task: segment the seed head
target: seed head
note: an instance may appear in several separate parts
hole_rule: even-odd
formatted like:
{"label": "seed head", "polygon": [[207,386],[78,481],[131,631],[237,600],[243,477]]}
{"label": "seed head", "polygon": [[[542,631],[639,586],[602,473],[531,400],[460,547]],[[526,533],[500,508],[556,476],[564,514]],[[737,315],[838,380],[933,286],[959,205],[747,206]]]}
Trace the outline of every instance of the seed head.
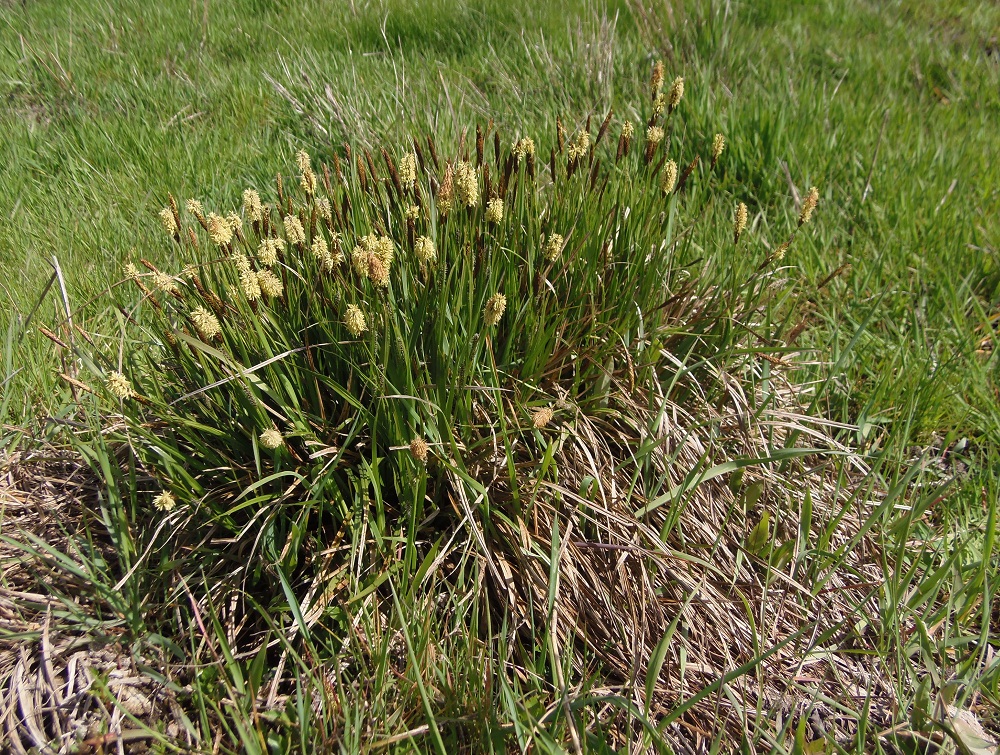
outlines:
{"label": "seed head", "polygon": [[669,109],[672,111],[678,106],[684,94],[684,78],[679,76],[674,79],[674,80],[669,91],[668,100]]}
{"label": "seed head", "polygon": [[675,187],[678,173],[678,166],[674,160],[668,160],[664,167],[664,172],[661,181],[661,190],[666,194],[672,193]]}
{"label": "seed head", "polygon": [[365,317],[361,309],[354,305],[349,305],[346,310],[344,318],[344,324],[353,337],[357,338],[360,334],[368,329]]}
{"label": "seed head", "polygon": [[173,213],[170,207],[164,207],[159,213],[160,220],[168,236],[175,237],[179,230]]}
{"label": "seed head", "polygon": [[153,276],[153,280],[156,286],[161,290],[167,293],[172,293],[178,290],[178,285],[174,277],[162,272],[156,272]]}
{"label": "seed head", "polygon": [[630,143],[634,136],[634,127],[631,121],[626,120],[623,124],[622,129],[622,137],[626,142]]}
{"label": "seed head", "polygon": [[119,399],[123,400],[134,397],[136,393],[130,381],[120,372],[115,371],[110,373],[106,381],[106,384],[111,393]]}
{"label": "seed head", "polygon": [[489,223],[497,224],[501,222],[503,218],[504,209],[503,200],[499,198],[493,198],[488,201],[486,209],[486,218]]}
{"label": "seed head", "polygon": [[663,128],[656,126],[652,126],[647,129],[647,133],[646,137],[648,142],[655,147],[664,139],[664,132]]}
{"label": "seed head", "polygon": [[584,129],[579,132],[575,140],[569,146],[567,151],[570,160],[579,160],[587,155],[590,145],[590,133]]}
{"label": "seed head", "polygon": [[308,153],[304,149],[296,153],[295,159],[300,171],[300,185],[308,196],[312,196],[315,192],[317,184],[317,178],[311,167],[311,159]]}
{"label": "seed head", "polygon": [[429,446],[425,439],[416,436],[409,444],[409,449],[414,458],[421,463],[426,463],[428,455]]}
{"label": "seed head", "polygon": [[540,429],[545,427],[552,420],[554,413],[552,409],[548,407],[544,407],[535,411],[532,416],[532,424],[535,429]]}
{"label": "seed head", "polygon": [[791,241],[786,241],[780,245],[776,248],[772,255],[772,259],[775,261],[779,261],[783,259],[787,252],[790,247]]}
{"label": "seed head", "polygon": [[135,281],[139,281],[140,277],[140,272],[137,266],[133,262],[128,262],[124,267],[124,272],[127,279]]}
{"label": "seed head", "polygon": [[317,234],[314,238],[311,250],[314,257],[318,260],[322,262],[325,258],[329,256],[329,249],[326,240],[321,235]]}
{"label": "seed head", "polygon": [[257,253],[257,257],[260,263],[268,267],[272,267],[277,263],[279,255],[284,249],[285,243],[283,239],[277,238],[266,238],[262,240]]}
{"label": "seed head", "polygon": [[256,190],[252,189],[246,189],[243,193],[243,205],[246,216],[253,222],[260,222],[263,217],[263,207],[260,196]]}
{"label": "seed head", "polygon": [[452,166],[449,164],[446,168],[444,177],[437,193],[437,207],[439,215],[446,217],[451,210],[453,201],[454,185],[454,174]]}
{"label": "seed head", "polygon": [[400,181],[404,189],[411,190],[414,188],[416,181],[416,155],[412,152],[407,152],[400,160],[398,171]]}
{"label": "seed head", "polygon": [[543,253],[544,258],[550,262],[554,262],[559,256],[562,250],[564,243],[564,237],[559,234],[551,234],[548,239],[545,247]]}
{"label": "seed head", "polygon": [[230,213],[226,216],[226,220],[230,227],[233,233],[242,232],[243,226],[242,218],[237,213]]}
{"label": "seed head", "polygon": [[260,291],[265,295],[269,297],[280,297],[283,293],[283,284],[280,278],[270,270],[263,270],[256,273]]}
{"label": "seed head", "polygon": [[221,326],[217,317],[208,310],[201,306],[197,306],[190,314],[191,320],[199,334],[206,340],[211,340],[221,333]]}
{"label": "seed head", "polygon": [[414,252],[415,256],[420,263],[431,266],[435,264],[437,258],[436,247],[433,240],[425,236],[421,236],[414,242]]}
{"label": "seed head", "polygon": [[712,163],[713,167],[721,155],[726,145],[725,138],[721,133],[718,133],[714,136],[712,148]]}
{"label": "seed head", "polygon": [[488,300],[484,310],[484,318],[487,326],[491,327],[497,324],[503,315],[507,304],[507,299],[503,294],[497,293]]}
{"label": "seed head", "polygon": [[813,186],[810,190],[803,202],[800,213],[799,222],[799,226],[809,222],[812,214],[818,204],[819,194],[817,187]]}
{"label": "seed head", "polygon": [[385,287],[388,285],[390,276],[390,267],[376,254],[368,253],[368,276],[374,284],[380,287]]}
{"label": "seed head", "polygon": [[189,199],[186,203],[186,208],[189,213],[199,218],[204,216],[203,206],[200,201],[193,199]]}
{"label": "seed head", "polygon": [[463,205],[470,208],[478,205],[479,201],[479,187],[475,169],[472,164],[466,161],[462,161],[458,165],[455,172],[455,187],[458,200]]}
{"label": "seed head", "polygon": [[294,215],[287,215],[284,219],[285,232],[289,243],[295,245],[300,245],[304,244],[306,238],[304,229],[302,224],[298,217]]}
{"label": "seed head", "polygon": [[277,429],[271,428],[260,433],[259,440],[260,444],[265,448],[272,450],[274,450],[282,446],[284,442],[282,434]]}
{"label": "seed head", "polygon": [[734,243],[737,243],[742,233],[746,228],[748,217],[748,213],[746,205],[742,202],[740,202],[737,207],[734,222]]}
{"label": "seed head", "polygon": [[221,247],[230,243],[233,237],[233,231],[227,219],[220,216],[215,213],[211,213],[207,219],[208,230],[210,238],[216,245]]}
{"label": "seed head", "polygon": [[420,207],[417,205],[410,205],[407,209],[405,215],[408,220],[417,220],[420,216]]}
{"label": "seed head", "polygon": [[661,91],[664,77],[664,65],[662,60],[658,60],[655,64],[653,68],[650,82],[651,100],[655,100]]}
{"label": "seed head", "polygon": [[176,505],[176,501],[173,495],[168,491],[163,491],[153,499],[153,504],[156,509],[163,512],[170,512]]}
{"label": "seed head", "polygon": [[258,300],[261,296],[261,290],[259,280],[257,274],[248,265],[247,269],[240,271],[239,275],[241,288],[247,300],[252,302]]}

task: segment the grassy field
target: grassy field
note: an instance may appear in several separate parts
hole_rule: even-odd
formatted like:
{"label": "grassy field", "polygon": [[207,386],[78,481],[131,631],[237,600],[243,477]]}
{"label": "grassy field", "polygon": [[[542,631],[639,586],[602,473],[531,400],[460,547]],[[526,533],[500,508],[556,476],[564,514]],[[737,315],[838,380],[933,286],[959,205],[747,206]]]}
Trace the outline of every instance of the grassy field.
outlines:
{"label": "grassy field", "polygon": [[[101,634],[129,648],[135,668],[160,669],[187,711],[178,731],[153,723],[152,747],[170,752],[181,740],[208,752],[217,734],[225,751],[387,747],[407,751],[638,751],[629,746],[823,752],[925,747],[928,740],[983,753],[945,706],[952,703],[995,731],[1000,727],[994,536],[1000,480],[1000,413],[994,333],[1000,310],[1000,9],[990,3],[687,3],[384,2],[323,4],[290,0],[92,4],[68,1],[0,5],[0,261],[4,346],[0,380],[0,447],[16,459],[81,448],[114,492],[101,496],[93,528],[111,533],[112,550],[72,550],[57,526],[48,544],[24,538],[21,519],[5,515],[5,624],[0,642],[38,643],[41,603],[23,599],[30,555],[92,597],[73,610],[55,586],[62,636]],[[853,677],[857,700],[822,700],[805,690],[810,671],[786,665],[794,701],[748,701],[743,676],[764,688],[760,659],[785,635],[768,637],[757,605],[715,610],[753,627],[750,666],[717,657],[717,672],[659,695],[654,667],[686,664],[685,655],[657,637],[627,684],[611,655],[548,625],[514,632],[489,623],[514,620],[475,589],[474,546],[450,556],[451,578],[411,591],[437,552],[415,530],[365,522],[372,537],[351,530],[351,565],[364,561],[365,543],[399,538],[402,567],[371,560],[323,622],[352,633],[351,641],[306,632],[287,580],[260,599],[252,641],[240,634],[237,601],[205,611],[198,588],[213,596],[208,566],[180,562],[207,545],[180,544],[153,565],[141,534],[143,465],[119,475],[97,426],[111,439],[120,419],[140,438],[143,422],[84,397],[59,372],[94,383],[79,330],[75,358],[39,331],[41,325],[66,340],[65,308],[107,355],[154,339],[130,337],[116,303],[132,296],[122,264],[141,258],[178,272],[194,252],[166,238],[157,215],[172,196],[222,211],[240,207],[247,186],[273,196],[276,174],[290,175],[294,153],[305,148],[318,166],[353,150],[406,143],[432,133],[443,156],[475,149],[476,128],[492,121],[507,148],[522,135],[539,143],[539,176],[546,176],[558,118],[569,136],[615,112],[608,167],[622,119],[632,120],[641,146],[649,107],[649,73],[657,60],[686,81],[683,105],[671,120],[671,146],[704,158],[676,211],[643,204],[637,182],[611,183],[645,224],[636,234],[647,243],[676,219],[685,247],[662,273],[672,295],[688,280],[707,308],[677,311],[711,321],[687,353],[719,365],[719,374],[670,398],[724,435],[724,398],[746,390],[749,422],[770,440],[762,456],[797,443],[805,427],[776,413],[760,426],[771,390],[768,363],[787,381],[788,413],[822,419],[829,442],[869,470],[857,477],[841,466],[828,484],[848,492],[857,535],[806,549],[820,560],[791,573],[821,595],[827,568],[879,583],[845,618],[837,651],[865,662],[870,683]],[[726,475],[748,554],[758,533],[777,551],[781,526],[803,531],[802,490],[819,481],[786,460],[761,465],[760,482],[800,503],[761,531],[755,486]],[[763,264],[795,228],[802,199],[816,185],[820,206],[779,266]],[[673,474],[640,459],[635,471],[642,499],[656,500]],[[559,523],[535,553],[555,583]],[[161,669],[202,663],[214,677],[203,685]],[[749,226],[738,248],[732,244],[733,207],[747,205]],[[612,324],[624,342],[647,326],[623,312]],[[285,678],[289,669],[331,691],[321,700]],[[727,148],[712,172],[705,158],[715,133],[726,134]],[[693,520],[663,539],[686,556]],[[670,349],[688,344],[686,326],[664,321]],[[658,295],[656,287],[636,281],[643,311]],[[823,724],[810,721],[802,702],[827,705]],[[571,238],[588,239],[603,227],[591,218]],[[625,368],[618,352],[601,353],[612,374]],[[739,712],[733,717],[705,714],[704,701]],[[546,205],[544,217],[568,219],[566,205]],[[611,211],[580,188],[573,201]],[[602,420],[612,413],[599,401],[583,413]],[[510,211],[537,232],[529,206]],[[339,670],[310,677],[316,658]],[[668,631],[689,638],[696,630],[674,622]],[[565,301],[591,291],[582,277]],[[242,657],[263,636],[271,649]],[[3,661],[0,674],[8,685],[14,661]],[[385,447],[407,442],[392,430]],[[737,444],[717,450],[737,460]]]}

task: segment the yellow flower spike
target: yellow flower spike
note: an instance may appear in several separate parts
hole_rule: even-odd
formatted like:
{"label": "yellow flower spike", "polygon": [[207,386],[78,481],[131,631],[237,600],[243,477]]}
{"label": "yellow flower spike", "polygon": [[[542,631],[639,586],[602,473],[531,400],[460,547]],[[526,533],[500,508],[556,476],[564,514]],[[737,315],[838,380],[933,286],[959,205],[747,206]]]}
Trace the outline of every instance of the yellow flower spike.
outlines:
{"label": "yellow flower spike", "polygon": [[301,222],[297,216],[291,215],[284,216],[284,226],[287,239],[289,243],[297,246],[305,243],[305,231]]}
{"label": "yellow flower spike", "polygon": [[259,437],[260,446],[270,450],[276,450],[284,444],[284,440],[282,435],[277,429],[272,428],[262,431]]}
{"label": "yellow flower spike", "polygon": [[415,187],[417,173],[416,172],[417,165],[416,160],[416,155],[412,152],[406,152],[399,161],[398,173],[401,184],[405,190],[411,190]]}
{"label": "yellow flower spike", "polygon": [[664,167],[664,172],[661,181],[661,190],[666,194],[672,193],[676,185],[678,170],[678,166],[674,160],[668,160]]}
{"label": "yellow flower spike", "polygon": [[721,133],[716,133],[713,139],[712,152],[712,166],[714,166],[724,150],[726,145],[725,138]]}
{"label": "yellow flower spike", "polygon": [[813,211],[817,208],[819,196],[818,188],[813,186],[804,200],[801,208],[798,226],[810,222]]}
{"label": "yellow flower spike", "polygon": [[198,333],[206,340],[211,340],[221,333],[221,326],[217,317],[212,313],[202,306],[197,306],[190,314],[191,320]]}
{"label": "yellow flower spike", "polygon": [[176,501],[173,495],[168,491],[163,491],[153,499],[153,504],[156,509],[163,512],[168,512],[175,508],[176,504]]}
{"label": "yellow flower spike", "polygon": [[497,293],[488,300],[484,310],[484,319],[487,326],[492,327],[498,323],[504,314],[507,304],[507,299],[503,294]]}
{"label": "yellow flower spike", "polygon": [[458,165],[455,172],[455,188],[459,202],[466,207],[471,208],[479,205],[479,187],[475,169],[472,164],[466,161],[462,161]]}
{"label": "yellow flower spike", "polygon": [[160,220],[168,236],[172,238],[176,236],[179,230],[173,213],[170,207],[164,207],[159,213]]}
{"label": "yellow flower spike", "polygon": [[564,243],[564,237],[559,234],[551,234],[548,239],[545,247],[543,253],[544,258],[550,262],[554,262],[559,256],[562,250]]}
{"label": "yellow flower spike", "polygon": [[532,416],[532,424],[535,429],[542,429],[550,423],[554,415],[552,408],[544,407],[535,411]]}
{"label": "yellow flower spike", "polygon": [[110,373],[106,381],[109,391],[119,399],[123,400],[134,397],[136,393],[131,383],[123,373],[115,371]]}
{"label": "yellow flower spike", "polygon": [[161,290],[167,293],[172,293],[178,290],[178,285],[174,277],[162,272],[158,272],[153,274],[153,280],[156,286]]}
{"label": "yellow flower spike", "polygon": [[246,216],[253,222],[260,222],[263,217],[263,206],[258,192],[252,189],[246,189],[243,193],[243,205]]}
{"label": "yellow flower spike", "polygon": [[488,201],[486,209],[486,218],[489,223],[498,224],[503,220],[504,209],[503,200],[499,198],[493,198]]}
{"label": "yellow flower spike", "polygon": [[204,214],[202,203],[194,199],[189,199],[186,203],[186,208],[189,213],[197,217],[202,217]]}
{"label": "yellow flower spike", "polygon": [[211,213],[207,218],[207,222],[209,235],[213,243],[220,247],[228,244],[232,241],[233,231],[228,221],[224,218],[215,213]]}
{"label": "yellow flower spike", "polygon": [[425,236],[421,236],[414,242],[414,255],[421,264],[432,266],[435,264],[437,257],[436,247],[433,240]]}
{"label": "yellow flower spike", "polygon": [[281,297],[283,293],[283,283],[279,277],[269,270],[263,270],[256,273],[260,291],[265,295],[269,297]]}
{"label": "yellow flower spike", "polygon": [[748,213],[747,206],[742,202],[740,202],[737,207],[734,220],[734,243],[738,243],[739,239],[746,227],[748,220]]}
{"label": "yellow flower spike", "polygon": [[667,100],[670,111],[673,111],[679,104],[684,95],[684,77],[677,76],[672,83]]}
{"label": "yellow flower spike", "polygon": [[344,318],[344,325],[353,337],[357,338],[362,333],[369,329],[364,315],[361,309],[354,305],[349,305],[346,310]]}

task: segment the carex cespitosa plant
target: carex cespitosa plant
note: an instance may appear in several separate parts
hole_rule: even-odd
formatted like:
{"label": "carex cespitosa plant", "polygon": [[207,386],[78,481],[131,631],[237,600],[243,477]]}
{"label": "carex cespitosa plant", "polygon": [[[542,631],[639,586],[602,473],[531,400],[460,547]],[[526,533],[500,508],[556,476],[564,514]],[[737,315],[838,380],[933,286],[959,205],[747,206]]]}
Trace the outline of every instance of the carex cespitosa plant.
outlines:
{"label": "carex cespitosa plant", "polygon": [[[663,65],[656,65],[641,124],[613,116],[567,128],[560,119],[550,145],[525,134],[512,139],[485,123],[457,145],[438,144],[431,134],[375,152],[346,146],[321,167],[304,150],[296,155],[295,178],[279,175],[272,186],[248,188],[229,208],[206,209],[198,200],[169,201],[160,214],[166,240],[188,265],[166,272],[140,256],[125,268],[133,301],[125,348],[93,358],[111,407],[125,418],[107,431],[146,477],[150,514],[159,509],[191,527],[210,524],[232,537],[259,577],[273,564],[301,565],[303,541],[332,539],[348,520],[365,520],[377,539],[393,535],[412,545],[420,526],[440,526],[453,518],[449,488],[457,479],[476,480],[491,494],[473,497],[487,532],[493,516],[524,517],[529,503],[520,491],[523,462],[543,455],[559,412],[606,412],[610,374],[624,369],[630,387],[668,379],[679,361],[662,359],[672,349],[689,364],[739,346],[734,317],[761,308],[772,294],[773,264],[786,253],[790,240],[769,253],[752,249],[746,205],[726,199],[716,182],[724,160],[725,139],[681,140],[675,127],[683,109],[683,78],[664,86]],[[700,300],[690,320],[677,322],[671,301]],[[726,228],[702,230],[707,218],[726,217]],[[723,269],[706,278],[708,256]],[[725,244],[724,251],[706,253],[707,244]]]}

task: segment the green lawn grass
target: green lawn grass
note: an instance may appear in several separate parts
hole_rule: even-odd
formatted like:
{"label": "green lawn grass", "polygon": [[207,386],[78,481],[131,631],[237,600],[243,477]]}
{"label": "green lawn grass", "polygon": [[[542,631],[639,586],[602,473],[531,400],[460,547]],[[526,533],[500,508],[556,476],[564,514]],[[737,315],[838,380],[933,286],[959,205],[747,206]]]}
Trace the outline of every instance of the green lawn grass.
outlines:
{"label": "green lawn grass", "polygon": [[[896,564],[884,597],[882,663],[898,680],[902,706],[933,706],[933,693],[960,680],[960,702],[995,724],[1000,684],[995,666],[986,667],[997,567],[992,531],[1000,487],[997,357],[991,341],[1000,301],[1000,10],[994,4],[888,3],[691,3],[672,11],[657,5],[645,17],[640,3],[349,2],[333,4],[248,0],[240,3],[0,4],[0,286],[3,287],[4,362],[0,379],[0,444],[12,449],[63,432],[43,418],[73,416],[71,386],[56,374],[67,369],[38,324],[59,332],[64,309],[58,283],[36,304],[50,278],[52,256],[63,270],[75,321],[88,329],[118,331],[108,289],[121,280],[124,260],[142,255],[165,268],[180,267],[155,215],[171,193],[212,207],[236,207],[246,186],[269,187],[292,154],[306,147],[318,161],[342,154],[341,144],[398,143],[432,131],[443,144],[474,139],[474,124],[492,119],[508,141],[524,134],[552,142],[558,116],[571,132],[593,119],[592,132],[610,107],[621,117],[638,118],[650,67],[665,59],[668,79],[681,74],[687,79],[684,115],[676,137],[685,144],[708,144],[717,131],[728,135],[717,181],[721,199],[705,204],[704,223],[728,228],[736,201],[750,208],[750,242],[740,248],[761,262],[795,223],[797,196],[819,187],[821,202],[809,234],[799,235],[786,263],[785,311],[796,313],[797,378],[801,386],[816,381],[814,411],[855,428],[839,438],[880,459],[889,485],[899,482],[923,455],[927,470],[918,478],[928,485],[955,477],[934,506],[905,529],[908,548],[900,548],[899,531],[881,532],[886,562]],[[476,693],[474,666],[498,663],[499,651],[456,636],[453,627],[422,628],[446,638],[455,694],[467,685],[467,714],[495,735],[488,698]],[[374,738],[422,725],[426,699],[411,689],[413,710],[394,709],[380,698],[381,679],[371,685],[379,710],[397,715]],[[731,263],[721,245],[706,237],[698,257],[703,280],[723,283]],[[504,690],[516,728],[540,712],[525,690]],[[350,736],[365,739],[360,708],[342,714],[359,722]],[[935,460],[957,446],[960,469]],[[353,728],[328,721],[331,737]]]}

